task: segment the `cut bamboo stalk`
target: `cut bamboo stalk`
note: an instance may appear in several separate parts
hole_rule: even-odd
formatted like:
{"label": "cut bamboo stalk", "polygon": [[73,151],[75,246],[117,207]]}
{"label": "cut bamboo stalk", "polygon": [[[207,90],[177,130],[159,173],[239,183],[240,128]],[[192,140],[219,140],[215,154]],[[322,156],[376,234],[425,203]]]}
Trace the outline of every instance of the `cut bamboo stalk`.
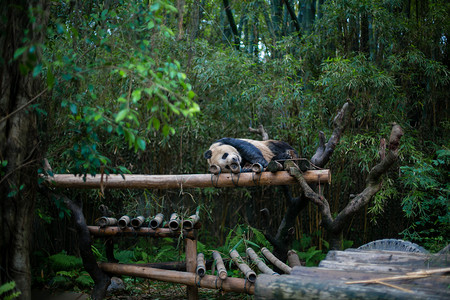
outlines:
{"label": "cut bamboo stalk", "polygon": [[179,229],[180,225],[180,221],[179,217],[177,213],[172,213],[170,217],[168,226],[170,230],[175,231],[177,231]]}
{"label": "cut bamboo stalk", "polygon": [[[148,175],[130,174],[120,175],[116,174],[104,175],[102,181],[102,175],[95,176],[87,175],[84,181],[82,177],[69,174],[56,174],[52,177],[47,177],[47,183],[55,187],[70,188],[92,188],[99,189],[103,188],[120,189],[160,189],[208,187],[221,187],[279,185],[287,185],[298,184],[297,180],[286,171],[280,171],[275,173],[269,172],[264,172],[257,174],[251,172],[238,174],[222,173],[220,175],[208,174],[161,175]],[[331,183],[331,175],[329,170],[310,170],[303,173],[303,176],[308,183]]]}
{"label": "cut bamboo stalk", "polygon": [[291,268],[295,266],[301,266],[301,263],[299,258],[298,255],[295,250],[289,250],[287,254],[288,258],[288,261],[289,265]]}
{"label": "cut bamboo stalk", "polygon": [[215,251],[213,251],[212,254],[216,264],[217,271],[218,277],[222,280],[228,279],[227,278],[227,272],[223,261],[221,256],[219,252]]}
{"label": "cut bamboo stalk", "polygon": [[130,221],[130,217],[126,215],[122,216],[118,221],[118,224],[119,228],[124,229],[129,226]]}
{"label": "cut bamboo stalk", "polygon": [[257,277],[255,272],[245,263],[239,254],[236,250],[230,250],[230,255],[233,261],[238,267],[245,276],[249,282],[253,283],[255,282]]}
{"label": "cut bamboo stalk", "polygon": [[[91,234],[98,237],[116,236],[114,235],[123,236],[136,236],[159,237],[179,237],[182,231],[173,231],[168,228],[161,228],[153,229],[146,227],[142,227],[136,231],[132,227],[128,227],[124,229],[120,229],[119,227],[115,226],[108,227],[102,228],[98,226],[87,226]],[[183,230],[182,233],[184,238],[195,239],[195,231],[189,231]]]}
{"label": "cut bamboo stalk", "polygon": [[183,229],[188,230],[192,230],[196,224],[199,220],[200,219],[198,215],[196,214],[197,215],[192,215],[187,219],[183,221]]}
{"label": "cut bamboo stalk", "polygon": [[115,218],[106,217],[102,217],[98,219],[96,223],[98,223],[96,224],[102,228],[109,226],[115,226],[117,223],[117,219]]}
{"label": "cut bamboo stalk", "polygon": [[206,271],[204,255],[203,253],[198,253],[197,258],[197,265],[196,272],[200,277],[204,277],[206,273]]}
{"label": "cut bamboo stalk", "polygon": [[138,217],[132,219],[131,222],[132,227],[136,230],[140,228],[140,226],[141,228],[143,224],[145,220],[146,219],[142,216],[138,216]]}
{"label": "cut bamboo stalk", "polygon": [[248,247],[246,251],[247,254],[250,258],[256,265],[261,272],[268,275],[279,275],[278,273],[274,271],[265,264],[262,260],[255,252],[252,248]]}
{"label": "cut bamboo stalk", "polygon": [[292,268],[288,266],[273,255],[267,248],[263,247],[261,250],[261,251],[266,258],[275,266],[277,267],[285,273],[288,274],[290,274],[292,270]]}
{"label": "cut bamboo stalk", "polygon": [[168,282],[213,289],[219,289],[228,292],[246,293],[251,295],[254,294],[254,284],[249,283],[248,281],[242,278],[228,278],[223,281],[212,275],[205,275],[200,281],[196,273],[167,270],[164,270],[147,267],[132,265],[128,265],[113,263],[99,263],[99,267],[105,272],[117,275],[133,276]]}
{"label": "cut bamboo stalk", "polygon": [[149,226],[150,224],[150,228],[155,229],[161,226],[163,222],[164,216],[162,213],[159,213],[150,221]]}

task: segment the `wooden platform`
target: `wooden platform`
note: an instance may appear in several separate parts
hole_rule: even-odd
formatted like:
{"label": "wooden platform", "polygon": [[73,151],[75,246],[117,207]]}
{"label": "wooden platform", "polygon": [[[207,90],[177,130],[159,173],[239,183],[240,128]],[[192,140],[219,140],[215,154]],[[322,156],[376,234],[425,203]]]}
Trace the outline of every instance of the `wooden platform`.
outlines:
{"label": "wooden platform", "polygon": [[437,255],[396,251],[364,250],[350,249],[346,251],[330,251],[325,259],[320,263],[319,267],[312,268],[302,267],[294,267],[291,274],[278,276],[259,275],[255,287],[255,299],[396,299],[450,299],[450,254]]}

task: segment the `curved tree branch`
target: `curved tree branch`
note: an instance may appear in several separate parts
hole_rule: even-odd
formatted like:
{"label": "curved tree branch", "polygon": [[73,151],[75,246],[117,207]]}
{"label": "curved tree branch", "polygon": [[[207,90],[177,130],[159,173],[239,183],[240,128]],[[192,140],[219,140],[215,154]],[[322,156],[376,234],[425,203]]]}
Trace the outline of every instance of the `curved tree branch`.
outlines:
{"label": "curved tree branch", "polygon": [[269,139],[269,135],[268,134],[265,130],[262,124],[260,125],[259,125],[257,129],[255,129],[251,127],[249,127],[249,131],[252,133],[256,133],[260,135],[262,140],[265,141]]}
{"label": "curved tree branch", "polygon": [[323,132],[319,132],[319,146],[316,152],[311,159],[311,162],[315,165],[319,167],[324,167],[330,159],[333,152],[339,141],[343,131],[349,123],[351,119],[352,114],[355,109],[354,104],[348,99],[336,116],[333,121],[334,129],[332,135],[328,141],[324,146],[325,136]]}
{"label": "curved tree branch", "polygon": [[398,151],[400,138],[404,135],[402,129],[398,124],[394,124],[391,133],[389,144],[389,152],[382,160],[382,161],[371,169],[366,180],[367,184],[365,189],[351,200],[343,210],[339,213],[334,221],[333,227],[337,229],[342,229],[344,225],[354,213],[355,213],[367,204],[370,200],[381,188],[381,176],[388,171],[388,169],[398,160]]}
{"label": "curved tree branch", "polygon": [[79,241],[80,254],[82,259],[84,268],[90,275],[94,281],[95,284],[92,293],[92,299],[102,299],[106,296],[106,291],[111,281],[110,277],[104,273],[98,266],[96,259],[92,252],[90,235],[82,210],[82,204],[74,202],[64,195],[58,195],[55,197],[60,197],[71,211],[76,230],[78,235]]}
{"label": "curved tree branch", "polygon": [[[404,135],[400,125],[394,124],[391,133],[389,144],[389,153],[370,171],[366,180],[367,184],[365,189],[360,193],[350,200],[346,207],[333,220],[328,201],[322,196],[313,191],[305,181],[298,167],[292,162],[285,163],[285,165],[292,176],[296,178],[304,192],[304,195],[319,208],[322,216],[322,225],[333,235],[331,244],[332,248],[341,247],[342,231],[344,226],[353,215],[371,201],[369,200],[381,189],[381,176],[398,160],[398,151],[400,138]],[[385,142],[382,139],[381,144]],[[384,155],[383,151],[380,152]]]}

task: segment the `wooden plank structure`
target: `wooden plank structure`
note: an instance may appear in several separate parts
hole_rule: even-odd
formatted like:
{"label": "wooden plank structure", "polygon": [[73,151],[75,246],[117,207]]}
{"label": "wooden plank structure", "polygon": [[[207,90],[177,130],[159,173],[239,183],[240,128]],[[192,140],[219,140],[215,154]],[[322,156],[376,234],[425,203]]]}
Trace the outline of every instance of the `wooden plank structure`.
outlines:
{"label": "wooden plank structure", "polygon": [[[247,279],[228,277],[219,253],[214,250],[212,254],[218,266],[218,275],[204,275],[204,268],[202,275],[196,274],[197,262],[197,227],[191,226],[192,230],[177,228],[161,228],[162,218],[155,219],[150,227],[128,226],[129,218],[124,222],[106,219],[103,226],[88,226],[90,233],[97,237],[131,236],[184,238],[186,253],[186,272],[158,269],[147,266],[118,264],[110,262],[98,264],[102,270],[110,274],[134,276],[187,285],[188,299],[198,299],[198,287],[243,293],[254,294],[256,299],[349,299],[450,299],[450,278],[441,275],[450,273],[450,268],[442,268],[450,265],[450,258],[448,252],[444,257],[426,254],[395,251],[362,250],[330,251],[324,261],[317,268],[306,268],[301,266],[297,255],[292,251],[289,256],[289,266],[280,261],[266,249],[262,249],[263,255],[274,265],[284,272],[284,275],[258,274],[254,284]],[[132,188],[137,189],[159,189],[209,187],[234,187],[296,184],[296,180],[284,171],[273,172],[230,174],[152,175],[107,175],[80,177],[57,173],[46,182],[55,187],[75,188],[114,189]],[[303,176],[308,183],[330,183],[331,177],[329,170],[305,171]],[[250,251],[250,255],[257,264],[261,260]],[[189,222],[199,219],[191,216]],[[276,273],[267,268],[266,273]]]}
{"label": "wooden plank structure", "polygon": [[[105,237],[109,240],[110,250],[107,249],[108,263],[102,263],[98,265],[103,271],[111,274],[135,276],[176,283],[187,284],[188,299],[198,299],[198,287],[202,287],[250,294],[254,293],[254,281],[257,275],[249,268],[247,275],[253,272],[254,276],[250,279],[236,278],[228,278],[225,268],[218,252],[213,252],[214,259],[217,263],[218,271],[218,276],[206,275],[200,276],[196,273],[197,261],[197,229],[192,224],[199,221],[198,216],[191,216],[186,220],[177,220],[177,224],[182,226],[170,226],[166,228],[159,227],[162,223],[162,215],[158,214],[150,223],[148,227],[142,226],[144,218],[140,217],[130,220],[129,216],[124,216],[119,219],[102,217],[103,223],[99,226],[87,226],[90,234],[96,237]],[[93,189],[168,189],[218,187],[241,187],[271,185],[288,185],[297,184],[297,180],[285,171],[276,171],[278,172],[242,173],[163,175],[145,175],[137,174],[109,175],[103,174],[95,176],[89,176],[83,177],[70,174],[56,174],[45,178],[48,185],[53,187],[68,188]],[[162,237],[183,237],[185,242],[186,256],[186,272],[162,270],[140,265],[125,265],[114,263],[115,259],[113,255],[111,238],[116,236],[143,237],[157,238]],[[308,183],[321,183],[325,184],[331,182],[331,175],[329,170],[312,170],[302,173]]]}
{"label": "wooden plank structure", "polygon": [[274,299],[278,300],[289,299],[420,299],[450,299],[450,278],[448,274],[450,270],[450,254],[433,255],[422,253],[376,250],[362,250],[350,249],[345,251],[330,251],[325,259],[320,263],[319,267],[305,267],[297,266],[293,267],[291,274],[278,276],[259,275],[256,281],[255,292],[255,299]]}

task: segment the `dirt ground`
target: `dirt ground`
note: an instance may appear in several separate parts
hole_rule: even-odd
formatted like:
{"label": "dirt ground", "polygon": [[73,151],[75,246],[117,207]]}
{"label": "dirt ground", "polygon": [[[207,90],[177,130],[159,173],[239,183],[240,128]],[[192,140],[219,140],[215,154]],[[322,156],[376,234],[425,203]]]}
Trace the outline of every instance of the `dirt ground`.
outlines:
{"label": "dirt ground", "polygon": [[[125,290],[113,295],[107,295],[106,300],[145,300],[149,299],[172,300],[180,300],[187,299],[186,292],[186,287],[183,285],[160,282],[150,282],[149,280],[148,284],[139,284],[129,287]],[[46,289],[47,290],[33,290],[32,296],[32,300],[86,300],[90,299],[89,291],[77,292]],[[224,293],[214,290],[199,288],[199,299],[203,300],[210,299],[219,299],[234,300],[253,299],[253,296],[235,293]]]}

